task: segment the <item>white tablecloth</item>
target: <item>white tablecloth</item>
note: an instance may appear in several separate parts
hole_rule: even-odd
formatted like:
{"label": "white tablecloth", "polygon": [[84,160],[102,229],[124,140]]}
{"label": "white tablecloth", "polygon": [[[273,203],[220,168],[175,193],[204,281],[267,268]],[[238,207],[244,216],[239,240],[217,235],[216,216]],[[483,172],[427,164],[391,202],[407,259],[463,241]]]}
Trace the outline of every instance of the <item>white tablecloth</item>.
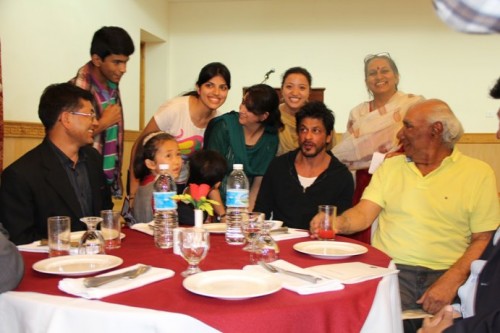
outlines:
{"label": "white tablecloth", "polygon": [[50,295],[30,292],[8,292],[0,295],[0,333],[60,333],[64,332],[79,333],[117,332],[122,333],[145,333],[149,332],[162,333],[180,332],[178,333],[193,332],[210,333],[219,331],[187,315],[113,304],[100,301],[94,301],[85,299]]}
{"label": "white tablecloth", "polygon": [[[8,292],[0,295],[0,332],[5,333],[38,333],[55,333],[71,331],[73,333],[88,333],[91,327],[99,327],[99,332],[118,332],[122,333],[135,332],[145,333],[150,332],[160,333],[165,332],[218,332],[217,330],[192,317],[183,314],[139,308],[77,298],[56,296],[30,292]],[[383,278],[379,284],[371,310],[361,332],[366,333],[399,333],[403,332],[398,280],[396,275],[390,275]]]}

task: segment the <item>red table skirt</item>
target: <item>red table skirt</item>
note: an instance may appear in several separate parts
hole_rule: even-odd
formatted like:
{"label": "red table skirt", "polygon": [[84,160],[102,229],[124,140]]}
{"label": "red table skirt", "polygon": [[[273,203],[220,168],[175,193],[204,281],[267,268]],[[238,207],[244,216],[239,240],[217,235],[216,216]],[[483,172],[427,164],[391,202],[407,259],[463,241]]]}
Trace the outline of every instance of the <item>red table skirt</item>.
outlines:
{"label": "red table skirt", "polygon": [[[179,274],[186,269],[187,263],[179,256],[173,254],[172,249],[164,250],[155,247],[151,236],[129,229],[125,229],[126,238],[122,240],[122,248],[115,250],[110,250],[107,254],[121,257],[124,261],[121,268],[140,263],[171,269],[176,272],[174,277],[136,289],[104,298],[105,302],[185,314],[194,317],[219,330],[226,332],[360,332],[370,310],[380,279],[345,286],[343,290],[303,296],[284,289],[270,295],[245,300],[233,301],[215,299],[194,294],[182,288],[183,277]],[[293,244],[309,240],[306,238],[278,242],[280,249],[280,258],[304,268],[316,265],[357,261],[385,267],[389,265],[390,260],[388,256],[374,248],[361,243],[370,249],[367,253],[344,260],[327,260],[314,258],[293,250]],[[240,269],[249,264],[249,254],[242,250],[242,246],[230,246],[225,243],[224,235],[211,234],[211,247],[206,258],[200,265],[202,270],[231,269]],[[47,254],[23,252],[26,268],[24,279],[16,290],[43,293],[62,296],[71,296],[57,289],[60,276],[45,274],[34,271],[31,267],[37,261],[47,258]],[[338,237],[339,241],[356,242],[347,238]]]}

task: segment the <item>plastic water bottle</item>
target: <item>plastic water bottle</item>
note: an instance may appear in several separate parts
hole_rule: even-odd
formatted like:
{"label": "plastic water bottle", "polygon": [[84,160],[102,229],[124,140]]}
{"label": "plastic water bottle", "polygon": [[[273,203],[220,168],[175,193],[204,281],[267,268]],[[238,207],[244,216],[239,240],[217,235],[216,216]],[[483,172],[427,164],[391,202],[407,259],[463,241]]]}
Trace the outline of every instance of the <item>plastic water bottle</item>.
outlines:
{"label": "plastic water bottle", "polygon": [[173,248],[173,230],[178,227],[177,202],[172,198],[176,193],[176,184],[173,178],[168,171],[169,167],[168,164],[159,164],[159,175],[154,184],[153,200],[154,204],[154,241],[156,246],[160,248]]}
{"label": "plastic water bottle", "polygon": [[249,184],[248,179],[244,173],[242,164],[233,164],[233,170],[228,178],[226,188],[226,220],[227,224],[225,236],[226,242],[231,245],[239,245],[244,244],[245,240],[241,227],[242,220],[246,219],[248,214],[249,194]]}

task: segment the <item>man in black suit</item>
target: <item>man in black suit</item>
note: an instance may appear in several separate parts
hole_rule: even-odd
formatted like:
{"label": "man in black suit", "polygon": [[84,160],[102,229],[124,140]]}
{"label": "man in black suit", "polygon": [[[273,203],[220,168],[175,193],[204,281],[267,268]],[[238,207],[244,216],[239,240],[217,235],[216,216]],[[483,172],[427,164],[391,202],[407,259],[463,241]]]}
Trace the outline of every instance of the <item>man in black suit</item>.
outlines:
{"label": "man in black suit", "polygon": [[40,100],[38,112],[45,129],[46,135],[42,143],[10,165],[2,174],[0,189],[0,219],[10,234],[10,240],[16,244],[23,244],[47,237],[47,217],[61,215],[71,217],[71,231],[86,230],[86,225],[78,219],[84,216],[99,216],[100,210],[112,208],[111,196],[102,169],[102,156],[92,147],[94,130],[98,125],[92,105],[93,97],[91,93],[69,83],[51,85],[44,90]]}

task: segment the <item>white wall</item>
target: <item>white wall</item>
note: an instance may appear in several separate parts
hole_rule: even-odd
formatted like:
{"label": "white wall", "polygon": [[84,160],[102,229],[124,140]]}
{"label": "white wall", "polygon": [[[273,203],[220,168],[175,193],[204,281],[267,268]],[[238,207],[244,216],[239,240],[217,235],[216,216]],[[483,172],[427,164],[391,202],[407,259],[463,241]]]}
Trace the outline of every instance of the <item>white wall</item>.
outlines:
{"label": "white wall", "polygon": [[[129,60],[127,71],[120,84],[125,113],[126,129],[138,129],[139,113],[139,47],[142,29],[163,40],[167,40],[167,26],[168,4],[162,0],[27,0],[0,0],[0,40],[2,48],[2,63],[4,94],[4,120],[15,121],[38,122],[37,109],[39,98],[44,88],[52,83],[64,82],[75,76],[77,70],[90,59],[90,44],[94,32],[103,26],[121,26],[129,33],[134,41],[136,50]],[[152,47],[151,54],[153,60],[160,58],[162,62],[156,67],[154,89],[148,89],[148,99],[154,101],[154,107],[147,103],[147,108],[156,109],[157,105],[165,99],[167,79],[166,60],[168,48],[164,45],[159,44]]]}
{"label": "white wall", "polygon": [[237,109],[241,98],[241,87],[261,82],[264,75],[271,67],[277,70],[267,83],[280,87],[281,75],[288,67],[299,65],[307,68],[313,74],[313,87],[326,87],[325,102],[337,114],[336,129],[343,132],[351,108],[368,98],[364,83],[363,60],[367,54],[387,51],[395,60],[401,72],[400,90],[442,99],[448,102],[464,124],[466,132],[495,132],[497,128],[496,111],[500,103],[488,97],[488,90],[500,75],[500,40],[498,35],[477,36],[458,33],[445,26],[435,14],[430,0],[268,0],[252,1],[174,2],[169,5],[169,34],[170,38],[169,67],[169,95],[173,96],[192,87],[200,68],[208,62],[218,60],[226,64],[233,75],[232,89],[223,110]]}
{"label": "white wall", "polygon": [[277,69],[267,83],[279,87],[282,73],[291,66],[300,65],[309,69],[313,76],[313,86],[326,88],[325,102],[337,115],[337,131],[343,131],[349,110],[355,105],[368,98],[363,81],[363,59],[366,54],[389,51],[398,64],[401,74],[400,90],[443,99],[449,103],[463,122],[467,132],[495,132],[497,125],[495,114],[500,103],[488,97],[487,92],[500,74],[500,41],[498,35],[478,36],[461,34],[451,30],[438,19],[429,0],[337,0],[177,1],[169,3],[165,0],[0,0],[0,38],[2,45],[5,120],[39,122],[36,112],[40,94],[49,83],[68,81],[89,58],[90,41],[95,30],[105,25],[120,25],[131,34],[137,49],[129,62],[127,74],[122,78],[121,87],[124,103],[127,129],[138,129],[139,86],[139,64],[138,49],[143,29],[166,43],[152,44],[147,47],[146,122],[163,100],[192,89],[202,66],[211,61],[222,61],[230,68],[233,78],[233,87],[222,111],[237,109],[241,98],[241,88],[262,81],[264,73],[271,68]]}

